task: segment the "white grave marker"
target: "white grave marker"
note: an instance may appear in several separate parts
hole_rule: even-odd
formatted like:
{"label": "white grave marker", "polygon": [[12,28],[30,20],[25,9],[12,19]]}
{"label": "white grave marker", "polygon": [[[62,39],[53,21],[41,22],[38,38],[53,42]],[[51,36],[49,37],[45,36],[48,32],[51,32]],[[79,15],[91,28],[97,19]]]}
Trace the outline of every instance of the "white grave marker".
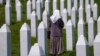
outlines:
{"label": "white grave marker", "polygon": [[61,13],[62,19],[64,23],[64,29],[66,29],[67,19],[67,10],[65,8]]}
{"label": "white grave marker", "polygon": [[66,40],[67,49],[66,47],[67,51],[72,51],[73,49],[74,40],[73,42],[74,39],[73,28],[71,20],[70,19],[67,23],[66,30],[66,38],[67,42]]}
{"label": "white grave marker", "polygon": [[57,0],[53,0],[53,13],[57,8],[58,10],[57,4]]}
{"label": "white grave marker", "polygon": [[41,10],[42,11],[41,5],[41,1],[39,0],[37,0],[36,4],[37,6],[36,5],[37,16],[38,20],[41,20],[42,16],[41,12],[42,14]]}
{"label": "white grave marker", "polygon": [[81,5],[79,8],[79,19],[83,19],[83,7]]}
{"label": "white grave marker", "polygon": [[32,0],[32,8],[33,10],[36,9],[36,0]]}
{"label": "white grave marker", "polygon": [[40,56],[41,55],[40,52],[40,48],[37,42],[36,44],[35,42],[34,46],[31,47],[30,51],[28,56]]}
{"label": "white grave marker", "polygon": [[98,33],[95,38],[94,43],[94,56],[100,56],[100,33]]}
{"label": "white grave marker", "polygon": [[67,0],[67,5],[68,15],[71,16],[71,0]]}
{"label": "white grave marker", "polygon": [[11,23],[11,6],[8,2],[5,7],[5,23],[8,25],[12,24]]}
{"label": "white grave marker", "polygon": [[72,10],[71,18],[73,26],[74,26],[74,29],[76,27],[76,23],[77,19],[76,18],[76,14],[75,7],[73,7]]}
{"label": "white grave marker", "polygon": [[82,0],[80,0],[80,6],[82,6],[83,7],[84,3],[83,5],[84,1]]}
{"label": "white grave marker", "polygon": [[30,0],[28,0],[27,3],[27,19],[29,19],[30,21],[31,17],[32,8],[31,5],[32,5]]}
{"label": "white grave marker", "polygon": [[20,31],[20,56],[28,56],[30,50],[31,44],[31,34],[29,26],[25,23],[24,23],[21,28]]}
{"label": "white grave marker", "polygon": [[51,1],[47,0],[45,2],[45,9],[48,13],[49,16],[50,13],[50,2]]}
{"label": "white grave marker", "polygon": [[83,19],[79,19],[78,26],[78,37],[80,37],[80,35],[84,35],[84,23]]}
{"label": "white grave marker", "polygon": [[100,15],[98,18],[97,25],[97,30],[99,34],[100,32]]}
{"label": "white grave marker", "polygon": [[37,19],[35,11],[33,11],[31,15],[31,35],[32,37],[36,37],[37,35]]}
{"label": "white grave marker", "polygon": [[74,0],[74,5],[76,12],[78,9],[78,0]]}
{"label": "white grave marker", "polygon": [[17,14],[17,21],[21,21],[22,15],[22,7],[21,9],[22,6],[20,2],[21,1],[18,1],[16,7],[17,5],[17,12],[16,10]]}
{"label": "white grave marker", "polygon": [[60,11],[62,12],[64,10],[64,6],[65,2],[64,4],[65,0],[60,0]]}
{"label": "white grave marker", "polygon": [[38,30],[38,43],[40,47],[40,50],[41,56],[47,56],[48,49],[47,38],[47,29],[42,21],[39,25]]}
{"label": "white grave marker", "polygon": [[88,36],[89,46],[93,46],[94,36],[94,23],[93,18],[89,18],[88,25]]}
{"label": "white grave marker", "polygon": [[94,2],[94,0],[90,0],[90,2],[92,10],[93,10]]}
{"label": "white grave marker", "polygon": [[91,14],[91,9],[89,3],[86,8],[86,20],[88,23],[89,18],[90,20]]}
{"label": "white grave marker", "polygon": [[93,17],[95,21],[97,21],[98,13],[98,7],[96,3],[93,5]]}
{"label": "white grave marker", "polygon": [[88,43],[84,36],[83,35],[79,35],[81,36],[77,38],[79,38],[76,45],[76,56],[88,56],[89,54],[89,48]]}
{"label": "white grave marker", "polygon": [[0,31],[0,56],[11,56],[11,32],[9,28],[5,23],[1,28]]}

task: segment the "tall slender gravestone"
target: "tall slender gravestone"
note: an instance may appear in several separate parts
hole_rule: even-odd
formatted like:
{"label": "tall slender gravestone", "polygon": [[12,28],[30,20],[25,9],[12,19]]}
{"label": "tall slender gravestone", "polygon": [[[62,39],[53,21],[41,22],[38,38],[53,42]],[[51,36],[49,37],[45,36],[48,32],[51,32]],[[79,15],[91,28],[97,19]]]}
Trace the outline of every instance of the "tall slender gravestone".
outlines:
{"label": "tall slender gravestone", "polygon": [[32,5],[30,0],[28,0],[27,3],[27,19],[30,20],[31,18],[32,7],[30,6]]}
{"label": "tall slender gravestone", "polygon": [[84,23],[83,19],[79,19],[78,26],[78,37],[80,37],[80,35],[84,35]]}
{"label": "tall slender gravestone", "polygon": [[58,10],[57,4],[57,0],[53,0],[53,13],[57,8]]}
{"label": "tall slender gravestone", "polygon": [[32,8],[33,10],[36,9],[36,0],[32,0]]}
{"label": "tall slender gravestone", "polygon": [[93,10],[94,2],[94,0],[90,0],[91,9]]}
{"label": "tall slender gravestone", "polygon": [[17,12],[16,10],[17,14],[17,21],[21,21],[22,15],[22,6],[20,2],[21,1],[18,1],[16,7],[17,5]]}
{"label": "tall slender gravestone", "polygon": [[76,56],[89,56],[89,48],[88,43],[84,36],[85,35],[79,35],[81,36],[77,38],[79,38],[76,45]]}
{"label": "tall slender gravestone", "polygon": [[42,12],[41,1],[39,0],[37,0],[36,4],[37,6],[36,5],[37,16],[38,20],[41,20],[42,16],[41,12],[42,14],[41,10]]}
{"label": "tall slender gravestone", "polygon": [[95,21],[97,21],[98,13],[98,7],[96,3],[93,5],[93,17]]}
{"label": "tall slender gravestone", "polygon": [[20,56],[28,56],[30,50],[31,44],[31,34],[29,26],[25,23],[24,23],[21,28],[20,31]]}
{"label": "tall slender gravestone", "polygon": [[82,0],[80,0],[80,6],[85,7],[83,6],[84,4],[83,5],[84,1]]}
{"label": "tall slender gravestone", "polygon": [[50,2],[51,1],[47,0],[45,2],[45,9],[48,13],[49,16],[50,13]]}
{"label": "tall slender gravestone", "polygon": [[5,23],[1,28],[0,31],[0,56],[11,56],[11,32],[9,28]]}
{"label": "tall slender gravestone", "polygon": [[74,42],[73,40],[74,40],[73,28],[71,20],[70,19],[67,23],[66,30],[66,38],[67,42],[66,40],[67,49],[66,47],[67,51],[72,51],[73,49],[74,44],[73,46]]}
{"label": "tall slender gravestone", "polygon": [[86,9],[89,4],[89,0],[85,0],[85,11],[86,13]]}
{"label": "tall slender gravestone", "polygon": [[79,8],[79,19],[83,19],[83,7],[81,5]]}
{"label": "tall slender gravestone", "polygon": [[78,0],[74,0],[74,5],[76,12],[78,9]]}
{"label": "tall slender gravestone", "polygon": [[98,17],[97,26],[97,32],[100,33],[100,16]]}
{"label": "tall slender gravestone", "polygon": [[67,19],[67,10],[65,8],[61,13],[62,19],[64,23],[64,29],[66,29]]}
{"label": "tall slender gravestone", "polygon": [[100,33],[98,33],[95,38],[94,43],[94,56],[100,56]]}
{"label": "tall slender gravestone", "polygon": [[67,5],[68,15],[71,16],[71,8],[72,4],[71,6],[71,0],[67,0]]}
{"label": "tall slender gravestone", "polygon": [[44,6],[44,1],[42,0],[40,0],[41,4],[42,9]]}
{"label": "tall slender gravestone", "polygon": [[37,37],[37,19],[35,11],[33,11],[31,15],[31,36],[33,37]]}
{"label": "tall slender gravestone", "polygon": [[88,36],[89,46],[93,46],[94,36],[94,23],[93,18],[89,18],[88,25]]}
{"label": "tall slender gravestone", "polygon": [[47,56],[48,49],[47,38],[47,29],[42,21],[39,25],[38,30],[38,43],[40,47],[40,50],[41,56]]}
{"label": "tall slender gravestone", "polygon": [[64,0],[60,0],[60,11],[62,12],[64,8],[64,4],[66,4],[64,2],[66,1]]}
{"label": "tall slender gravestone", "polygon": [[90,20],[91,14],[91,9],[89,3],[86,8],[86,20],[88,23],[89,18]]}
{"label": "tall slender gravestone", "polygon": [[45,9],[42,15],[43,21],[43,22],[46,28],[50,27],[48,26],[49,24],[48,25],[49,19],[48,20],[49,16],[48,18],[48,13]]}
{"label": "tall slender gravestone", "polygon": [[17,4],[19,0],[15,0],[15,8],[17,12]]}
{"label": "tall slender gravestone", "polygon": [[73,26],[74,26],[75,29],[76,26],[76,20],[77,22],[76,17],[76,11],[74,6],[72,9],[72,11],[71,18]]}
{"label": "tall slender gravestone", "polygon": [[8,25],[12,24],[11,23],[11,6],[8,2],[5,7],[5,23]]}
{"label": "tall slender gravestone", "polygon": [[31,47],[30,51],[28,56],[41,56],[40,52],[40,48],[38,43],[35,43],[34,46]]}

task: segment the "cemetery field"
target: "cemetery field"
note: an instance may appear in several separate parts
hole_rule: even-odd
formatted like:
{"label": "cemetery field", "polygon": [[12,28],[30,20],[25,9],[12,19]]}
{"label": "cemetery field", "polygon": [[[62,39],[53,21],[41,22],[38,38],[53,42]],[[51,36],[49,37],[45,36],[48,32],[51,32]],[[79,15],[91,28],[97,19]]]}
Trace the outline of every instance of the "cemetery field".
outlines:
{"label": "cemetery field", "polygon": [[[11,30],[11,32],[12,36],[11,34],[12,39],[11,37],[12,43],[11,41],[12,45],[12,56],[20,56],[20,34],[19,36],[20,32],[20,29],[23,23],[25,22],[29,24],[30,26],[30,20],[27,20],[26,9],[26,2],[28,1],[24,0],[20,0],[22,4],[22,21],[21,22],[17,22],[16,17],[15,4],[15,0],[13,0],[11,1],[12,5],[11,3],[12,9],[11,13],[12,11],[12,17],[11,15],[12,20],[11,18],[12,22],[10,26],[9,26]],[[61,53],[61,56],[76,56],[75,48],[74,46],[74,50],[71,52],[67,52],[66,49],[66,35],[65,31],[67,30],[63,30],[63,35],[64,45],[65,51],[62,55]],[[0,28],[5,22],[5,5],[0,5]],[[95,3],[99,4],[98,5],[98,15],[100,15],[100,0],[95,0]],[[93,53],[93,47],[90,47],[89,51],[89,55],[91,56],[95,55]],[[37,42],[37,39],[32,37],[31,40],[31,45],[35,45],[33,44]],[[87,25],[85,22],[85,37],[88,37],[88,31],[87,33],[88,29],[87,31]],[[52,0],[50,0],[50,14],[51,16],[53,12],[52,11]],[[75,35],[75,43],[77,40],[77,28],[73,31],[75,32],[74,37]],[[58,7],[60,10],[60,0],[58,0]],[[67,8],[67,0],[65,2],[65,8]],[[50,45],[49,40],[48,38],[48,44],[49,42],[48,47],[50,50]],[[41,21],[38,21],[38,25],[39,23]],[[70,17],[67,18],[70,19]],[[76,44],[77,43],[73,44],[76,45]],[[50,54],[47,55],[50,56]],[[96,28],[95,31],[97,30]],[[43,8],[42,10],[44,10]],[[85,19],[85,16],[84,17]]]}

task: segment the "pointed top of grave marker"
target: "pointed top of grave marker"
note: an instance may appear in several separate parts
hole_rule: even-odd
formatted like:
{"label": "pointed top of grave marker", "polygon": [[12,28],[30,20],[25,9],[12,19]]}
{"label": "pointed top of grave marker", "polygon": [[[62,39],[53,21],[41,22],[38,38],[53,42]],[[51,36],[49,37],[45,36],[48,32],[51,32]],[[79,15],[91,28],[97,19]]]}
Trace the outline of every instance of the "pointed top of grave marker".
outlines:
{"label": "pointed top of grave marker", "polygon": [[98,21],[100,21],[100,15],[98,18]]}
{"label": "pointed top of grave marker", "polygon": [[79,10],[83,10],[83,6],[81,6],[80,5]]}
{"label": "pointed top of grave marker", "polygon": [[21,6],[21,2],[19,0],[17,3],[17,6]]}
{"label": "pointed top of grave marker", "polygon": [[97,7],[97,3],[96,4],[95,2],[94,7]]}
{"label": "pointed top of grave marker", "polygon": [[72,7],[72,11],[75,11],[75,7]]}
{"label": "pointed top of grave marker", "polygon": [[47,15],[47,11],[45,9],[43,12],[43,15]]}
{"label": "pointed top of grave marker", "polygon": [[67,24],[68,26],[72,26],[72,24],[71,20],[68,20]]}
{"label": "pointed top of grave marker", "polygon": [[1,32],[11,32],[8,26],[6,25],[8,24],[3,24],[3,26],[1,28]]}
{"label": "pointed top of grave marker", "polygon": [[83,35],[79,35],[81,36],[79,37],[76,45],[88,45],[88,43],[84,36]]}
{"label": "pointed top of grave marker", "polygon": [[21,28],[20,31],[30,30],[30,29],[27,23],[24,23]]}
{"label": "pointed top of grave marker", "polygon": [[44,29],[45,27],[43,21],[39,24],[38,29]]}
{"label": "pointed top of grave marker", "polygon": [[84,22],[82,18],[80,19],[79,20],[78,24],[84,24]]}
{"label": "pointed top of grave marker", "polygon": [[94,23],[92,16],[88,21],[88,23]]}
{"label": "pointed top of grave marker", "polygon": [[100,33],[98,33],[95,38],[94,42],[100,42]]}
{"label": "pointed top of grave marker", "polygon": [[33,11],[31,15],[34,16],[32,15],[36,15],[35,11]]}
{"label": "pointed top of grave marker", "polygon": [[87,8],[90,8],[90,5],[88,3]]}
{"label": "pointed top of grave marker", "polygon": [[63,11],[63,13],[67,13],[67,9],[65,9],[67,8],[63,9],[62,13]]}

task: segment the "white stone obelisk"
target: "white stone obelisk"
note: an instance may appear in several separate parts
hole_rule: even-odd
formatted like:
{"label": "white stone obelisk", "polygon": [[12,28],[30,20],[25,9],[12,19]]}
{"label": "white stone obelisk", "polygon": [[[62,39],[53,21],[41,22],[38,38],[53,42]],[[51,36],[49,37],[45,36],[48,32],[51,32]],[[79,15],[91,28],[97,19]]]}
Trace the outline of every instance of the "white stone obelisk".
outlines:
{"label": "white stone obelisk", "polygon": [[98,7],[96,3],[93,5],[93,17],[95,21],[97,21],[98,13]]}
{"label": "white stone obelisk", "polygon": [[76,14],[75,7],[73,7],[72,10],[71,18],[74,29],[76,27],[76,23],[77,19],[76,18]]}
{"label": "white stone obelisk", "polygon": [[0,56],[11,56],[11,49],[12,51],[11,44],[11,32],[9,28],[5,23],[1,28],[0,31]]}
{"label": "white stone obelisk", "polygon": [[41,22],[38,27],[38,43],[40,47],[40,50],[41,56],[47,56],[48,49],[47,38],[47,29],[44,24],[45,23]]}
{"label": "white stone obelisk", "polygon": [[15,8],[17,12],[17,4],[19,1],[20,0],[15,0]]}
{"label": "white stone obelisk", "polygon": [[80,35],[84,35],[84,23],[83,19],[79,19],[78,26],[78,37],[80,37]]}
{"label": "white stone obelisk", "polygon": [[30,20],[31,18],[32,8],[31,4],[32,5],[30,0],[28,0],[27,3],[27,19]]}
{"label": "white stone obelisk", "polygon": [[76,11],[78,11],[78,0],[74,0],[74,6]]}
{"label": "white stone obelisk", "polygon": [[67,10],[65,8],[61,13],[62,19],[64,23],[64,29],[66,29],[67,19]]}
{"label": "white stone obelisk", "polygon": [[91,9],[89,3],[86,8],[86,21],[87,23],[90,18],[91,16]]}
{"label": "white stone obelisk", "polygon": [[74,41],[73,42],[74,38],[73,27],[71,20],[69,20],[66,25],[66,44],[67,48],[66,46],[67,51],[73,51]]}
{"label": "white stone obelisk", "polygon": [[89,18],[88,23],[88,38],[89,46],[93,46],[94,36],[94,23],[93,18]]}
{"label": "white stone obelisk", "polygon": [[93,10],[94,2],[94,0],[90,0],[91,9]]}
{"label": "white stone obelisk", "polygon": [[83,13],[83,7],[81,5],[79,8],[79,19],[83,19],[84,14]]}
{"label": "white stone obelisk", "polygon": [[47,0],[45,2],[45,9],[48,13],[49,16],[50,14],[50,2],[51,1]]}
{"label": "white stone obelisk", "polygon": [[25,23],[24,23],[21,28],[20,31],[20,56],[28,56],[31,46],[31,34],[29,26]]}
{"label": "white stone obelisk", "polygon": [[35,10],[36,8],[36,0],[32,0],[32,10]]}
{"label": "white stone obelisk", "polygon": [[97,33],[100,33],[100,16],[98,17],[97,26]]}
{"label": "white stone obelisk", "polygon": [[11,24],[11,6],[8,2],[5,6],[5,22],[8,26],[9,25]]}
{"label": "white stone obelisk", "polygon": [[53,0],[53,13],[57,8],[58,10],[57,4],[57,0]]}
{"label": "white stone obelisk", "polygon": [[85,11],[86,13],[86,9],[89,4],[89,0],[85,0]]}
{"label": "white stone obelisk", "polygon": [[68,15],[71,16],[71,8],[72,4],[71,6],[71,0],[67,0],[67,7]]}
{"label": "white stone obelisk", "polygon": [[65,2],[64,4],[65,0],[60,0],[60,11],[62,12],[64,10],[64,6]]}
{"label": "white stone obelisk", "polygon": [[76,56],[89,56],[89,48],[88,43],[84,36],[85,35],[79,35],[81,36],[77,38],[79,38],[76,45]]}
{"label": "white stone obelisk", "polygon": [[42,11],[41,2],[40,0],[37,0],[36,5],[36,11],[38,20],[41,20],[42,16],[42,12],[40,11]]}
{"label": "white stone obelisk", "polygon": [[94,56],[100,56],[100,33],[98,33],[95,38],[94,43]]}
{"label": "white stone obelisk", "polygon": [[31,36],[33,37],[37,37],[37,21],[36,12],[34,10],[31,15]]}
{"label": "white stone obelisk", "polygon": [[22,6],[20,2],[21,1],[18,1],[16,7],[17,5],[17,12],[16,10],[17,16],[17,21],[21,21],[22,19]]}
{"label": "white stone obelisk", "polygon": [[80,6],[85,7],[83,6],[84,4],[83,5],[84,1],[82,0],[80,0]]}

